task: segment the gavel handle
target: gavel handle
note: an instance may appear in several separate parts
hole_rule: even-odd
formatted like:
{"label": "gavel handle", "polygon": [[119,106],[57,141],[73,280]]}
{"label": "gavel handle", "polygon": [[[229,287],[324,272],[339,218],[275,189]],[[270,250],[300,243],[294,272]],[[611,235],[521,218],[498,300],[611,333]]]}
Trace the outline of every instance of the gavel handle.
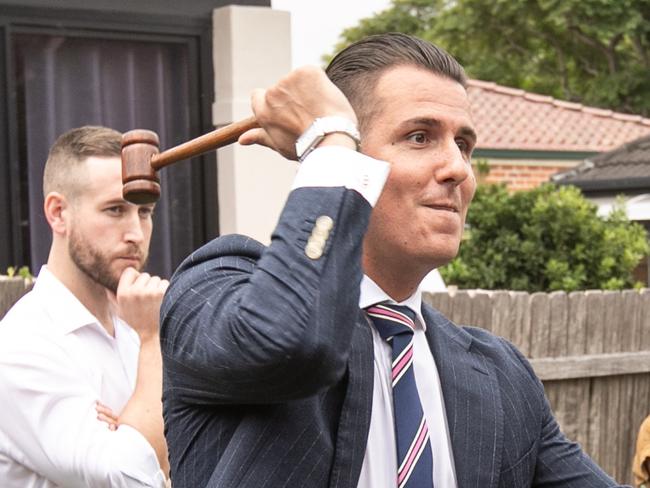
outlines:
{"label": "gavel handle", "polygon": [[157,154],[151,158],[150,165],[154,170],[158,170],[166,166],[181,160],[190,158],[229,144],[236,142],[240,135],[251,129],[260,127],[254,116],[225,126]]}

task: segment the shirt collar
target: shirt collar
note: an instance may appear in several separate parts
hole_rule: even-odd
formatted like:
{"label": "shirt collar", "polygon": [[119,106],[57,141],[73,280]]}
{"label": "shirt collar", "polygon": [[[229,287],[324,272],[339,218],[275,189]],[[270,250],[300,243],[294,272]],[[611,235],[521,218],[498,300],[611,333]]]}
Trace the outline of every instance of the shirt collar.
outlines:
{"label": "shirt collar", "polygon": [[422,296],[422,292],[419,287],[412,295],[405,300],[399,303],[394,300],[378,285],[374,281],[364,274],[361,282],[360,289],[359,307],[363,309],[381,302],[387,302],[393,304],[405,306],[409,307],[416,315],[423,330],[426,330],[426,324],[421,312]]}
{"label": "shirt collar", "polygon": [[32,291],[42,297],[41,301],[53,322],[62,334],[68,334],[88,325],[95,325],[101,329],[106,335],[110,337],[104,328],[97,319],[77,298],[44,264],[41,269],[36,280]]}

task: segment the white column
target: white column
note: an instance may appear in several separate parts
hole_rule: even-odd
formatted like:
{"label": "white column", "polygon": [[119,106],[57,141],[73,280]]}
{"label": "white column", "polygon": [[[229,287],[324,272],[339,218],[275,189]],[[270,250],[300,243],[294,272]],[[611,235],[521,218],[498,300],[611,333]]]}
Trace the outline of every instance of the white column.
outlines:
{"label": "white column", "polygon": [[[290,13],[263,7],[229,6],[213,10],[213,45],[215,89],[215,102],[213,106],[213,124],[219,126],[250,116],[250,94],[253,89],[269,87],[291,70]],[[259,147],[244,147],[235,144],[218,150],[218,186],[220,234],[241,233],[267,243],[289,191],[296,169],[296,163],[290,162],[268,149]]]}

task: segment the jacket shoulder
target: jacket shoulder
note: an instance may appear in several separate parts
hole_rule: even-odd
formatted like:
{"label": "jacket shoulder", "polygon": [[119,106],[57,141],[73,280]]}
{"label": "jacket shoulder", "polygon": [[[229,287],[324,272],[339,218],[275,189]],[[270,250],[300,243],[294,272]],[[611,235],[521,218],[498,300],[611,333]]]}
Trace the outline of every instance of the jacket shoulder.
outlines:
{"label": "jacket shoulder", "polygon": [[423,312],[427,325],[431,324],[438,329],[438,333],[442,334],[450,340],[460,344],[467,350],[472,350],[488,358],[504,370],[517,370],[537,383],[539,381],[528,361],[515,345],[508,340],[485,329],[473,326],[461,326],[454,323],[440,312],[427,304],[423,304]]}
{"label": "jacket shoulder", "polygon": [[265,246],[255,239],[243,235],[235,234],[229,234],[214,239],[205,244],[193,252],[186,258],[181,263],[174,274],[176,276],[183,273],[192,268],[203,265],[210,261],[231,257],[236,257],[250,263],[254,263],[260,258]]}

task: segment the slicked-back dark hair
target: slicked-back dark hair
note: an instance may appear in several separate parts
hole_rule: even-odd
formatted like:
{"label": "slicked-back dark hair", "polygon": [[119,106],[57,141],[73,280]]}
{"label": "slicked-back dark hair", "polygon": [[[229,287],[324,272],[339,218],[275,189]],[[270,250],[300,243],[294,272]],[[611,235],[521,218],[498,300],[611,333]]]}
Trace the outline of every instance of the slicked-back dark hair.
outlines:
{"label": "slicked-back dark hair", "polygon": [[370,36],[352,44],[337,54],[332,60],[326,70],[328,77],[346,96],[356,111],[362,129],[373,104],[370,100],[373,96],[374,88],[379,78],[385,70],[398,66],[413,66],[427,70],[437,75],[451,79],[466,87],[466,77],[463,67],[447,52],[433,44],[413,36],[400,33],[387,33]]}

